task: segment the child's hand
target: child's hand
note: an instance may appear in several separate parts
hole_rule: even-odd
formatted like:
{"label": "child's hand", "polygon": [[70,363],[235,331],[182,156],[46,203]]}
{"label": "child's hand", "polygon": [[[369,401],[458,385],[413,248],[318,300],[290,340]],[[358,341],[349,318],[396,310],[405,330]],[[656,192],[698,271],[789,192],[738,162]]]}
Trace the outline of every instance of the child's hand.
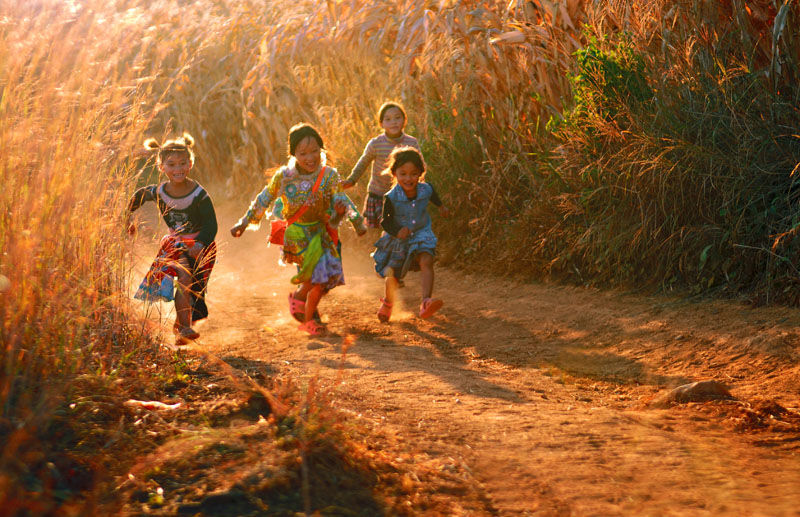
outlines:
{"label": "child's hand", "polygon": [[439,215],[444,218],[448,218],[450,216],[450,212],[448,208],[444,206],[440,206],[438,209]]}
{"label": "child's hand", "polygon": [[355,183],[349,180],[345,180],[341,182],[341,185],[342,189],[349,189],[353,187]]}
{"label": "child's hand", "polygon": [[245,230],[247,226],[247,222],[242,222],[233,226],[230,230],[231,235],[236,238],[240,237]]}
{"label": "child's hand", "polygon": [[132,236],[136,234],[137,228],[135,222],[130,222],[127,228],[127,231],[128,235]]}
{"label": "child's hand", "polygon": [[410,235],[411,234],[411,230],[407,227],[403,227],[398,231],[397,236],[398,238],[403,240],[407,239]]}
{"label": "child's hand", "polygon": [[334,205],[335,212],[339,215],[343,215],[347,209],[347,205],[343,202],[341,201],[337,201]]}

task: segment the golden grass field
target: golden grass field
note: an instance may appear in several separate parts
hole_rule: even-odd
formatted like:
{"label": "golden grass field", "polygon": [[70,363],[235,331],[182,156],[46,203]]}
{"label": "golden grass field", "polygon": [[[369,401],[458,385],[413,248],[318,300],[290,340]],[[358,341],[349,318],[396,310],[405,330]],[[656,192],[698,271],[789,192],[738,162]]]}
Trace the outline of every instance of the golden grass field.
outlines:
{"label": "golden grass field", "polygon": [[[134,186],[153,178],[142,140],[190,131],[198,140],[195,177],[232,199],[251,195],[264,183],[264,171],[285,161],[287,127],[304,120],[319,126],[334,163],[343,169],[353,165],[367,140],[380,130],[374,114],[384,100],[400,100],[409,112],[408,132],[420,139],[433,176],[456,211],[441,233],[451,237],[445,256],[494,272],[527,271],[527,278],[553,277],[579,283],[642,285],[704,293],[721,285],[724,293],[748,292],[758,301],[796,303],[794,165],[800,161],[796,135],[800,40],[797,5],[763,0],[694,2],[405,0],[189,1],[167,0],[14,0],[0,4],[0,151],[0,436],[4,445],[0,470],[0,508],[43,453],[42,434],[79,382],[120,374],[120,361],[135,358],[150,336],[130,307],[123,221],[126,202]],[[640,59],[650,98],[628,102],[626,81],[611,89],[608,69],[631,73],[619,43],[624,40]],[[579,68],[576,52],[590,47],[593,38],[609,69]]]}

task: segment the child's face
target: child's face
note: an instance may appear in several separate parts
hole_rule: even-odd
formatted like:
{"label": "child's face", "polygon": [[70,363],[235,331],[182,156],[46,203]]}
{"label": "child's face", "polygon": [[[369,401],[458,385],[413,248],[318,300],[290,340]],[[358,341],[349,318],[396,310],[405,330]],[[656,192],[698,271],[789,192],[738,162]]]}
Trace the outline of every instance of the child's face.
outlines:
{"label": "child's face", "polygon": [[381,125],[384,130],[386,135],[393,138],[399,137],[401,135],[405,125],[405,118],[401,110],[395,107],[391,107],[385,111],[381,124]]}
{"label": "child's face", "polygon": [[398,183],[409,198],[410,197],[415,197],[417,186],[421,176],[421,171],[413,162],[408,162],[395,169],[394,174]]}
{"label": "child's face", "polygon": [[313,137],[307,137],[299,143],[295,149],[294,157],[295,157],[297,165],[302,171],[307,173],[316,171],[321,162],[321,148]]}
{"label": "child's face", "polygon": [[163,159],[159,169],[164,173],[165,173],[171,183],[180,184],[187,180],[192,164],[186,152],[178,152],[169,154]]}

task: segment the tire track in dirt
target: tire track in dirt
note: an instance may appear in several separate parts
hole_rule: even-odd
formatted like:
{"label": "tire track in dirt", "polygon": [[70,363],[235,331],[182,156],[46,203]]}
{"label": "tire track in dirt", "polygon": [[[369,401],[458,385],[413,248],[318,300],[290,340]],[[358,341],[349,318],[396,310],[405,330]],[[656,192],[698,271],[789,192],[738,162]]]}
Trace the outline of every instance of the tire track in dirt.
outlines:
{"label": "tire track in dirt", "polygon": [[[442,312],[427,322],[414,317],[419,301],[418,276],[409,276],[390,325],[380,324],[375,316],[382,285],[371,271],[367,250],[346,240],[344,261],[347,283],[323,299],[320,309],[335,335],[313,340],[298,331],[286,308],[291,269],[276,266],[278,249],[265,247],[264,232],[248,233],[236,242],[222,234],[234,220],[223,216],[220,223],[220,256],[209,291],[210,321],[201,325],[201,345],[222,358],[244,357],[300,378],[316,377],[340,385],[341,402],[366,422],[390,428],[421,451],[462,464],[482,484],[491,506],[486,514],[509,515],[800,515],[800,445],[788,435],[780,447],[757,446],[751,434],[735,432],[723,419],[692,405],[664,410],[647,409],[643,403],[665,387],[712,377],[731,383],[734,395],[744,399],[766,394],[790,408],[800,407],[798,311],[782,309],[750,309],[728,301],[693,304],[673,298],[649,298],[569,287],[528,284],[464,275],[448,269],[438,269],[435,294],[446,301]],[[354,341],[343,357],[345,337]]]}

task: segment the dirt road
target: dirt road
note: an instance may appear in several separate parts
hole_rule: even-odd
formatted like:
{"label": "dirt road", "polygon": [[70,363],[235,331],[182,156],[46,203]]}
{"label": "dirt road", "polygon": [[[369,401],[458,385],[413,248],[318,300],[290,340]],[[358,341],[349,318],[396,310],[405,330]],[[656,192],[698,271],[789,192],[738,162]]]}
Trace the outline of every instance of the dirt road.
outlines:
{"label": "dirt road", "polygon": [[[452,269],[439,268],[434,292],[446,302],[442,311],[430,320],[418,320],[419,277],[412,272],[400,292],[401,303],[389,324],[381,324],[375,315],[383,283],[375,277],[365,247],[353,244],[354,235],[346,234],[344,262],[347,283],[324,298],[319,310],[334,335],[313,339],[298,331],[286,303],[292,269],[277,266],[278,249],[266,248],[264,230],[234,240],[226,234],[235,217],[220,215],[220,257],[210,285],[210,320],[200,326],[200,345],[222,358],[248,358],[301,378],[316,376],[328,382],[343,381],[341,403],[365,422],[392,429],[399,437],[431,456],[446,458],[482,483],[485,507],[464,510],[468,515],[800,515],[800,311],[777,308],[753,308],[725,301],[693,303],[676,298],[639,296],[572,287],[514,283],[498,279],[464,275]],[[707,378],[726,382],[737,401],[693,403],[662,409],[651,408],[646,403],[665,388]],[[353,339],[344,358],[342,344]]]}

